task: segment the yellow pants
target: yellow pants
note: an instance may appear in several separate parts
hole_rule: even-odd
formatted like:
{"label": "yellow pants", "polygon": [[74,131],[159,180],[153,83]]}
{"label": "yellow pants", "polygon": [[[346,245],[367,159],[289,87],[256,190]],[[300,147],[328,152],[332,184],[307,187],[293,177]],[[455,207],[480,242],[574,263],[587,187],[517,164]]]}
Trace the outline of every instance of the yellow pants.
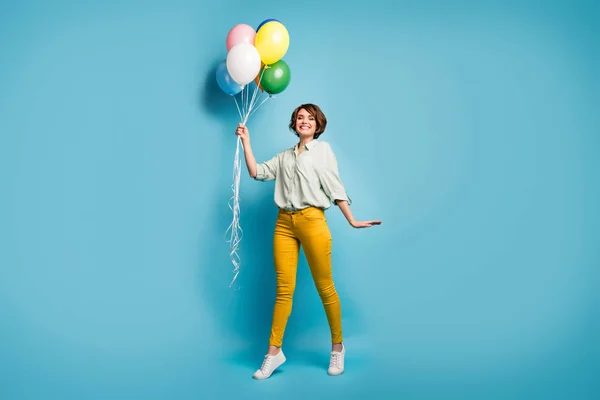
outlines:
{"label": "yellow pants", "polygon": [[325,217],[324,211],[318,208],[311,207],[300,211],[293,212],[280,210],[276,224],[274,235],[274,260],[277,286],[270,341],[270,345],[281,347],[286,325],[292,309],[292,302],[296,281],[296,276],[300,246],[302,246],[311,271],[312,276],[324,307],[331,332],[332,343],[342,343],[341,309],[339,298],[332,279],[331,253],[332,239]]}

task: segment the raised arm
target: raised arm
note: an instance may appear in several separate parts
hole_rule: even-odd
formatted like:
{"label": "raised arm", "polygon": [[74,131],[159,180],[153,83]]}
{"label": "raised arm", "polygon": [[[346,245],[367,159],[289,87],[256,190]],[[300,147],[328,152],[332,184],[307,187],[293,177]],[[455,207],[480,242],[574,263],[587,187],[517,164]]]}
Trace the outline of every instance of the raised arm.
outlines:
{"label": "raised arm", "polygon": [[260,181],[264,181],[275,180],[279,166],[279,160],[277,155],[272,159],[259,164],[257,163],[252,150],[250,142],[250,136],[247,127],[240,123],[237,128],[235,134],[241,139],[243,147],[246,164],[250,177]]}
{"label": "raised arm", "polygon": [[249,132],[246,126],[241,123],[239,123],[236,131],[236,135],[241,139],[244,151],[245,160],[246,164],[250,177],[256,178],[257,174],[257,164],[254,156],[252,150],[250,140]]}

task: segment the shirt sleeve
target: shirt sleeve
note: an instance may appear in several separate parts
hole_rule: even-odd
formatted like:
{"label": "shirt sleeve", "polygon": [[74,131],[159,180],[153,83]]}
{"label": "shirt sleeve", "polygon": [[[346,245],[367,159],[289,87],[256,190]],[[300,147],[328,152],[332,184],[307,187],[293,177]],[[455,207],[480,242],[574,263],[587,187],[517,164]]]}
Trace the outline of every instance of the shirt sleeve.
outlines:
{"label": "shirt sleeve", "polygon": [[260,181],[270,181],[275,179],[277,175],[279,168],[279,164],[280,164],[279,160],[280,154],[276,155],[276,156],[269,160],[261,163],[257,163],[257,176],[253,179]]}
{"label": "shirt sleeve", "polygon": [[347,193],[339,175],[337,160],[329,144],[323,141],[324,147],[324,163],[320,171],[320,183],[324,192],[333,203],[337,200],[344,200],[351,204],[353,203]]}

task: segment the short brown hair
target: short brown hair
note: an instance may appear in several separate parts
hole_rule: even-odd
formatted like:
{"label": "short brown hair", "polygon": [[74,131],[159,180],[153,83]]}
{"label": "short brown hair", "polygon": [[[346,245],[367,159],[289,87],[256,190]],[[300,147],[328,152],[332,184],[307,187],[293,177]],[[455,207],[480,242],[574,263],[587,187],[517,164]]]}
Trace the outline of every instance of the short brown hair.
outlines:
{"label": "short brown hair", "polygon": [[289,129],[293,132],[298,136],[300,135],[296,131],[296,121],[298,114],[300,110],[304,109],[311,115],[315,118],[316,123],[316,127],[314,137],[316,139],[324,132],[327,124],[327,120],[324,114],[321,110],[318,105],[307,103],[309,104],[303,104],[297,107],[293,112],[290,120]]}

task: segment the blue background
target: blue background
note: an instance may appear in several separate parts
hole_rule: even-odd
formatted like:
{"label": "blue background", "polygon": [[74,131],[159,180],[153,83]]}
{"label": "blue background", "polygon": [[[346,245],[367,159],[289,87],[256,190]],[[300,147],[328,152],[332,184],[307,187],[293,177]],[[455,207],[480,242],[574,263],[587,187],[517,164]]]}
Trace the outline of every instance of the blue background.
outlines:
{"label": "blue background", "polygon": [[[600,163],[597,156],[600,128],[599,7],[592,2],[389,2],[374,0],[350,6],[341,2],[225,1],[0,1],[0,399],[83,399],[312,398],[382,396],[446,399],[539,398],[587,399],[600,398],[600,295]],[[290,31],[291,45],[285,58],[293,72],[288,90],[265,104],[248,122],[257,159],[263,160],[294,144],[295,138],[286,128],[291,111],[304,101],[320,104],[330,122],[323,138],[333,146],[357,219],[383,219],[383,226],[354,231],[335,207],[327,213],[334,240],[334,276],[343,304],[347,373],[334,379],[326,375],[330,345],[326,319],[304,259],[300,264],[295,301],[284,348],[289,362],[271,379],[259,383],[250,379],[266,351],[274,292],[271,252],[272,230],[276,215],[271,183],[253,182],[244,171],[241,183],[242,265],[238,291],[228,287],[232,274],[224,233],[232,218],[228,205],[238,115],[232,100],[217,89],[213,71],[226,56],[225,36],[237,22],[256,26],[265,18],[279,18]]]}

